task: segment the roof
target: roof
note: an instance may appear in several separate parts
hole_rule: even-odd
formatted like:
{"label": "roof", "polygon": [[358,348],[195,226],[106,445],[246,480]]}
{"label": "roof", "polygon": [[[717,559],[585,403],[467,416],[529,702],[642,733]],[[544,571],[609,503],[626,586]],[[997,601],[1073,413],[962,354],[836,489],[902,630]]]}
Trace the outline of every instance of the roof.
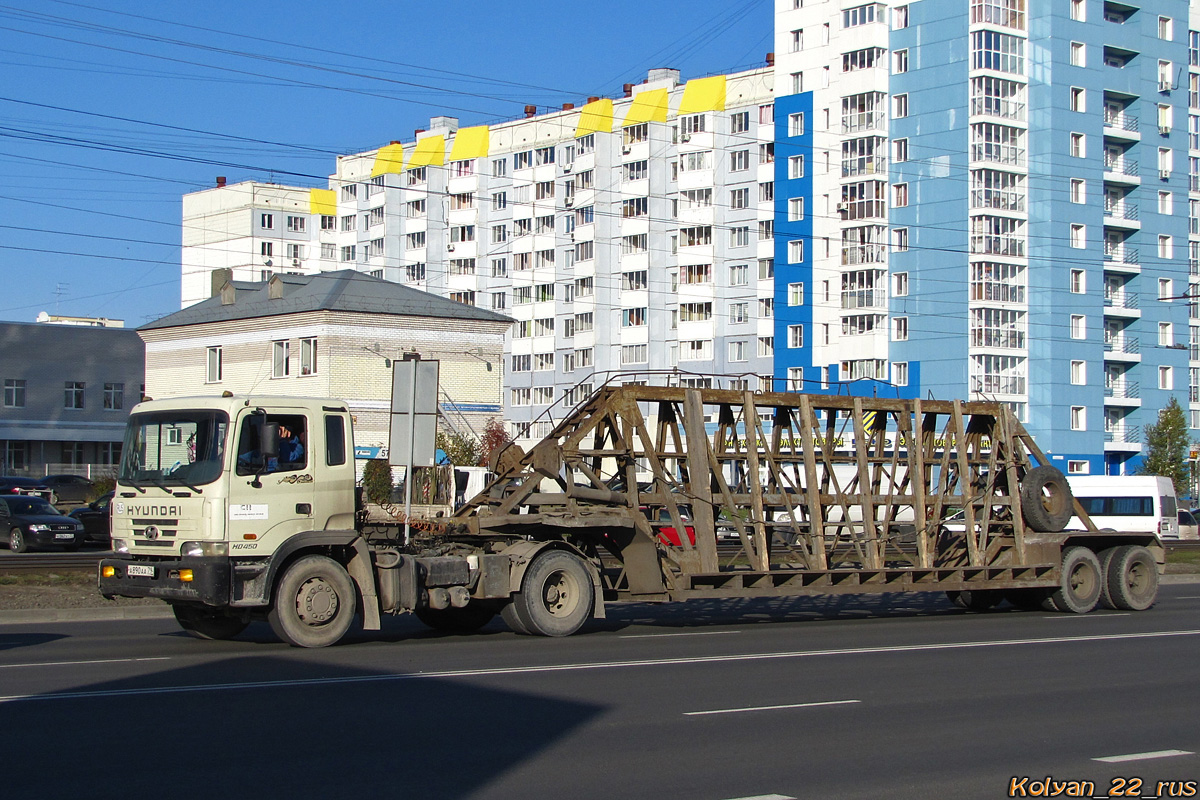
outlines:
{"label": "roof", "polygon": [[139,327],[140,331],[320,311],[331,311],[511,323],[512,318],[484,309],[467,305],[353,270],[348,269],[309,275],[276,275],[266,282],[229,281],[224,288],[233,290],[234,302],[225,305],[221,294]]}

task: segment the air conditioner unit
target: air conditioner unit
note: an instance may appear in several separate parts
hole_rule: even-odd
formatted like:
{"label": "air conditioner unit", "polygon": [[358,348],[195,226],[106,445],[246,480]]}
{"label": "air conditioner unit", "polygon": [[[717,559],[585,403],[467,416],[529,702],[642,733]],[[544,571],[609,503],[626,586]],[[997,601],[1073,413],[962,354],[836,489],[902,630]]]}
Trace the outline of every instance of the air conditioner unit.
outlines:
{"label": "air conditioner unit", "polygon": [[573,163],[567,163],[563,165],[563,173],[570,173],[573,168]]}
{"label": "air conditioner unit", "polygon": [[1170,177],[1171,171],[1167,169],[1159,169],[1159,178],[1163,180],[1168,180]]}
{"label": "air conditioner unit", "polygon": [[1158,84],[1158,88],[1159,92],[1165,93],[1170,92],[1173,88],[1172,82],[1168,79],[1160,79]]}
{"label": "air conditioner unit", "polygon": [[1159,125],[1159,131],[1160,135],[1165,136],[1169,135],[1171,131],[1171,126],[1165,125]]}
{"label": "air conditioner unit", "polygon": [[572,207],[574,202],[574,197],[566,197],[564,200],[564,207]]}
{"label": "air conditioner unit", "polygon": [[447,247],[447,251],[449,252],[453,252],[456,250],[455,249],[454,245],[448,245]]}
{"label": "air conditioner unit", "polygon": [[295,267],[300,267],[301,263],[300,259],[296,258],[298,259],[293,259],[292,264]]}
{"label": "air conditioner unit", "polygon": [[687,143],[691,141],[691,134],[682,134],[680,138],[681,142]]}
{"label": "air conditioner unit", "polygon": [[626,145],[622,147],[622,152],[625,156],[631,153],[631,147],[628,145]]}

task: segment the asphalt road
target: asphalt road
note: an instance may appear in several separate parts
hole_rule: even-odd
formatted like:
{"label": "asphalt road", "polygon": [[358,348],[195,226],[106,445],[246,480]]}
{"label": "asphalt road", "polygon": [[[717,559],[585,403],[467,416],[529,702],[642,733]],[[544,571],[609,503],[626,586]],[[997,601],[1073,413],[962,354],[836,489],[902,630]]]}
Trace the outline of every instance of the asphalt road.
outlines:
{"label": "asphalt road", "polygon": [[[619,607],[575,637],[558,640],[517,637],[497,621],[475,636],[437,635],[410,618],[389,621],[381,634],[353,636],[341,646],[319,651],[294,650],[276,642],[266,625],[255,625],[233,642],[202,642],[180,633],[169,619],[0,626],[0,727],[5,743],[0,782],[5,797],[584,798],[985,798],[1009,796],[1015,778],[1095,781],[1095,795],[1108,796],[1114,778],[1143,778],[1144,785],[1122,796],[1168,796],[1158,781],[1200,781],[1200,584],[1164,586],[1158,607],[1143,613],[1096,612],[1083,616],[1001,610],[985,614],[962,613],[938,597],[843,598]],[[1038,784],[1016,782],[1030,797]]]}

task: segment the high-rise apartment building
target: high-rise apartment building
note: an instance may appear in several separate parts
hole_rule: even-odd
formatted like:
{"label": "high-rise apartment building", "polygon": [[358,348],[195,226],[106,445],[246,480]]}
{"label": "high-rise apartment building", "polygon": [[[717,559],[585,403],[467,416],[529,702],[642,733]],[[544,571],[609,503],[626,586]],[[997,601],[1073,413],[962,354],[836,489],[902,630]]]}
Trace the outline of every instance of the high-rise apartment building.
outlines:
{"label": "high-rise apartment building", "polygon": [[[643,371],[627,379],[843,393],[1002,400],[1011,407],[1064,472],[1125,472],[1146,452],[1143,432],[1172,395],[1191,405],[1191,426],[1200,429],[1200,300],[1200,190],[1200,21],[1186,0],[1155,0],[1137,5],[1101,0],[926,0],[856,4],[814,0],[776,0],[774,60],[762,69],[683,82],[675,70],[655,70],[620,96],[486,127],[459,128],[456,119],[437,117],[414,140],[340,158],[327,190],[229,186],[185,197],[185,271],[218,262],[257,280],[264,269],[312,271],[350,266],[515,318],[505,366],[505,415],[520,434],[536,437],[592,387],[622,371]],[[217,195],[237,191],[271,201],[236,206],[251,228],[234,235],[207,227]],[[231,247],[246,264],[215,253]]]}

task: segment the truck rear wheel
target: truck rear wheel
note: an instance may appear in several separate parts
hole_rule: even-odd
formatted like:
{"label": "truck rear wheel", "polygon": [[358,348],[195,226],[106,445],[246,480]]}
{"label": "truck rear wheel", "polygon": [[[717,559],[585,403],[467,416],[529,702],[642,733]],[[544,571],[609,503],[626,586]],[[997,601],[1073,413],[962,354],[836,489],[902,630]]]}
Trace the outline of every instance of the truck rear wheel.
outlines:
{"label": "truck rear wheel", "polygon": [[591,615],[594,602],[593,584],[587,567],[576,555],[560,550],[547,550],[538,555],[525,573],[521,591],[513,597],[513,609],[520,621],[530,634],[556,637],[567,636],[577,632]]}
{"label": "truck rear wheel", "polygon": [[176,604],[172,608],[175,618],[182,629],[197,638],[209,640],[223,640],[232,638],[243,632],[248,625],[248,621],[214,610]]}
{"label": "truck rear wheel", "polygon": [[292,646],[313,648],[333,645],[344,636],[354,619],[357,598],[353,583],[342,565],[326,556],[310,555],[296,560],[286,570],[276,589],[274,603],[268,614],[268,621],[278,637]]}
{"label": "truck rear wheel", "polygon": [[467,633],[476,631],[490,622],[496,616],[496,607],[489,601],[472,600],[465,608],[451,607],[444,609],[422,608],[416,610],[415,614],[420,621],[435,630],[458,633]]}
{"label": "truck rear wheel", "polygon": [[1087,613],[1094,609],[1100,600],[1103,581],[1103,574],[1099,560],[1094,552],[1084,546],[1070,546],[1063,551],[1060,585],[1046,601],[1048,609],[1072,613]]}
{"label": "truck rear wheel", "polygon": [[1148,609],[1156,602],[1158,589],[1158,574],[1156,561],[1149,549],[1138,545],[1126,545],[1114,548],[1105,562],[1103,595],[1107,605],[1117,609],[1140,611]]}

